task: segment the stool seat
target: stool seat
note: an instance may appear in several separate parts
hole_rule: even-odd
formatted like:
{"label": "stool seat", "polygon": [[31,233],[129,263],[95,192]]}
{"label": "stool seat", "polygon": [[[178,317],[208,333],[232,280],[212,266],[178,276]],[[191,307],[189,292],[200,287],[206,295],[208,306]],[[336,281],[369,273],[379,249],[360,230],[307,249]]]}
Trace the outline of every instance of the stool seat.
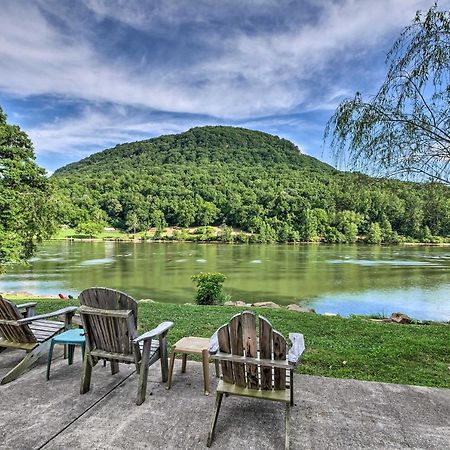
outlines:
{"label": "stool seat", "polygon": [[59,334],[53,337],[53,342],[63,344],[76,344],[80,345],[85,342],[84,329],[72,329]]}
{"label": "stool seat", "polygon": [[[203,374],[204,382],[204,391],[205,395],[209,395],[209,388],[210,384],[209,379],[209,349],[210,339],[208,338],[190,336],[188,337],[184,337],[175,343],[172,347],[170,358],[168,381],[167,389],[171,389],[175,355],[177,353],[182,353],[182,373],[186,372],[187,354],[202,355]],[[219,365],[217,360],[215,360],[216,377],[219,377]]]}

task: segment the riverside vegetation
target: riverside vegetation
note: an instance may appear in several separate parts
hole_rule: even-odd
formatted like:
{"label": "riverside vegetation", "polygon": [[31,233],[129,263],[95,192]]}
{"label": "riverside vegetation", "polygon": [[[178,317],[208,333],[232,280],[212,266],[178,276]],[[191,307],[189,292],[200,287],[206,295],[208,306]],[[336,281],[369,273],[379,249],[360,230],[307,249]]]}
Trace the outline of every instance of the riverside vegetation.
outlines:
{"label": "riverside vegetation", "polygon": [[[395,243],[407,241],[436,242],[446,241],[450,231],[450,189],[440,183],[417,183],[373,178],[357,173],[342,172],[314,158],[301,154],[298,148],[289,141],[257,131],[221,126],[208,126],[189,130],[183,134],[163,136],[149,140],[119,145],[59,169],[52,177],[58,193],[59,221],[75,229],[78,235],[97,235],[107,225],[147,238],[182,240],[218,240],[211,226],[221,226],[220,240],[243,242],[285,242],[300,241],[338,243],[344,242]],[[198,232],[186,232],[185,227],[198,227]],[[168,234],[164,232],[167,227],[181,227]],[[146,232],[150,227],[154,230],[150,236]]]}

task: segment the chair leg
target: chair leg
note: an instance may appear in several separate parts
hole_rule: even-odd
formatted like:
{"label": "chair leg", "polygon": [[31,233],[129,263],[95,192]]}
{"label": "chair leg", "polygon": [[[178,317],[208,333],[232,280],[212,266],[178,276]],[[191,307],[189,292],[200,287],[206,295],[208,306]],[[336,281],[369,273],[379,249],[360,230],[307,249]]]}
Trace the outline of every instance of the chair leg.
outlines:
{"label": "chair leg", "polygon": [[187,354],[183,353],[182,356],[182,373],[185,373],[186,372],[187,358]]}
{"label": "chair leg", "polygon": [[54,344],[53,340],[52,339],[48,353],[47,365],[46,380],[49,381],[50,375],[51,364],[52,360],[52,356]]}
{"label": "chair leg", "polygon": [[285,450],[289,450],[289,430],[290,412],[291,408],[290,404],[286,404],[285,424]]}
{"label": "chair leg", "polygon": [[139,375],[137,395],[136,404],[141,405],[145,401],[147,385],[148,377],[150,351],[151,349],[151,339],[145,340],[143,348],[142,357],[140,364],[140,371]]}
{"label": "chair leg", "polygon": [[111,360],[110,362],[111,368],[111,374],[114,375],[119,372],[119,362],[115,360]]}
{"label": "chair leg", "polygon": [[207,447],[211,447],[217,422],[218,417],[222,401],[223,395],[223,393],[216,392],[216,396],[215,405],[214,407],[211,425],[210,431],[208,437],[207,443]]}
{"label": "chair leg", "polygon": [[167,382],[168,378],[168,360],[167,341],[166,336],[164,336],[160,338],[160,355],[161,369],[162,381],[163,383]]}
{"label": "chair leg", "polygon": [[220,371],[219,360],[215,359],[214,359],[215,368],[216,378],[219,378],[220,376]]}
{"label": "chair leg", "polygon": [[171,351],[170,358],[170,363],[169,367],[168,380],[167,389],[169,390],[171,387],[172,383],[173,373],[175,358],[175,346],[173,346]]}
{"label": "chair leg", "polygon": [[45,354],[47,355],[51,343],[51,339],[38,345],[25,356],[24,359],[5,375],[1,381],[0,384],[4,385],[16,379],[35,363],[39,358]]}
{"label": "chair leg", "polygon": [[92,371],[92,362],[89,354],[85,352],[85,355],[83,363],[83,369],[82,373],[80,390],[80,394],[84,394],[90,390],[91,377]]}
{"label": "chair leg", "polygon": [[290,406],[294,406],[294,389],[293,382],[294,384],[293,370],[290,370]]}

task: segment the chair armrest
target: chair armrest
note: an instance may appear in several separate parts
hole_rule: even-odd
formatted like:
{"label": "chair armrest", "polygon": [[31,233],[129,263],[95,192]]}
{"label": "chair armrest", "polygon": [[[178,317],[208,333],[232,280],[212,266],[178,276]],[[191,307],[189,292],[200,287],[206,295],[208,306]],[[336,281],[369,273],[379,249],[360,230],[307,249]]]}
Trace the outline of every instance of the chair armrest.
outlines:
{"label": "chair armrest", "polygon": [[219,344],[217,331],[211,336],[210,340],[209,349],[209,353],[212,355],[216,354],[219,350]]}
{"label": "chair armrest", "polygon": [[37,302],[29,302],[24,304],[18,305],[16,305],[20,312],[23,312],[20,310],[25,310],[25,314],[24,315],[25,317],[29,317],[33,315],[34,313],[35,307],[37,304]]}
{"label": "chair armrest", "polygon": [[167,321],[160,324],[155,328],[153,330],[149,331],[134,339],[133,342],[136,344],[142,341],[146,340],[151,339],[157,336],[163,335],[174,325],[173,322]]}
{"label": "chair armrest", "polygon": [[288,354],[288,358],[289,364],[296,366],[298,364],[299,360],[305,349],[304,336],[298,333],[289,333],[289,338],[292,343],[292,347],[290,349]]}
{"label": "chair armrest", "polygon": [[27,303],[19,305],[16,305],[18,309],[27,309],[31,307],[33,307],[37,305],[37,302],[29,302]]}
{"label": "chair armrest", "polygon": [[74,306],[75,307],[68,307],[52,312],[35,316],[24,318],[17,321],[20,324],[27,324],[32,322],[36,320],[46,319],[60,315],[74,314],[77,310],[78,308]]}

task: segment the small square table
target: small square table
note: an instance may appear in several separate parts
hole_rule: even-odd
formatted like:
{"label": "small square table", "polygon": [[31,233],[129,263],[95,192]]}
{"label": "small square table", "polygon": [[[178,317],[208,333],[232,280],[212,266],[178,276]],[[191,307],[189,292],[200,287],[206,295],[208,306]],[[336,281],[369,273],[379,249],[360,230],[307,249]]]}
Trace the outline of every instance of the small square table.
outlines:
{"label": "small square table", "polygon": [[[203,374],[204,382],[204,394],[209,396],[209,388],[210,384],[209,375],[209,348],[210,338],[191,337],[184,337],[175,343],[172,347],[170,357],[170,363],[167,389],[171,389],[173,371],[176,352],[182,354],[182,373],[186,372],[187,354],[202,355]],[[219,377],[219,364],[217,360],[215,360],[216,377]]]}
{"label": "small square table", "polygon": [[85,345],[85,338],[83,329],[72,329],[54,336],[51,340],[50,347],[48,355],[47,368],[47,373],[46,377],[48,382],[50,375],[50,370],[52,358],[53,348],[55,344],[61,344],[68,345],[68,362],[70,366],[73,362],[73,357],[76,344],[81,347],[83,359],[84,359]]}

